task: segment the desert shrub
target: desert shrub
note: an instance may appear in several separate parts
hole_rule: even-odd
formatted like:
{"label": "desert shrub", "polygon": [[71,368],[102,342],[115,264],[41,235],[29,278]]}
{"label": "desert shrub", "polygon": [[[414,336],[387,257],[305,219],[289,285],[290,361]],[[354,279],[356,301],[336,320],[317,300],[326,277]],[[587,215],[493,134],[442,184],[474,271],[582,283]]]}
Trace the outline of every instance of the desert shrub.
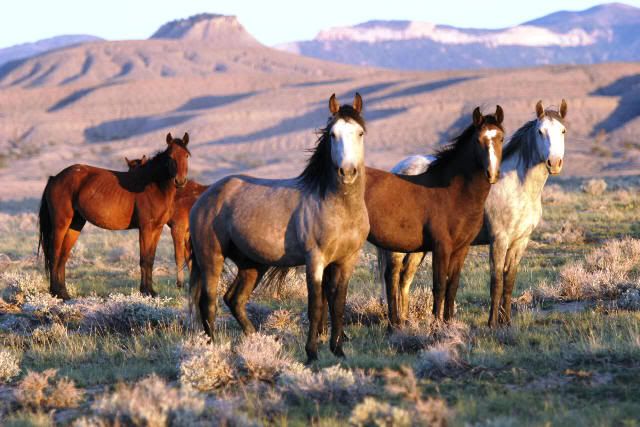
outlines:
{"label": "desert shrub", "polygon": [[602,179],[591,179],[582,184],[581,188],[583,192],[589,195],[594,196],[598,196],[602,195],[606,191],[607,185],[606,181]]}
{"label": "desert shrub", "polygon": [[400,330],[395,331],[389,338],[391,345],[401,352],[417,352],[435,345],[445,343],[451,345],[464,345],[468,336],[468,326],[461,322],[455,321],[449,323],[435,322],[431,322],[428,326],[417,322],[410,322],[407,326]]}
{"label": "desert shrub", "polygon": [[256,327],[260,327],[267,319],[271,315],[273,311],[272,309],[266,306],[260,304],[252,303],[248,303],[246,307],[247,316],[250,320]]}
{"label": "desert shrub", "polygon": [[556,184],[549,184],[544,187],[542,195],[542,202],[545,204],[565,204],[571,201],[572,196],[563,189],[560,185]]}
{"label": "desert shrub", "polygon": [[546,299],[571,300],[586,300],[606,298],[615,298],[626,289],[634,286],[632,282],[638,278],[638,265],[640,265],[640,240],[627,238],[620,240],[612,240],[607,242],[601,247],[594,250],[586,255],[583,261],[571,263],[562,268],[559,279],[554,285],[541,284],[535,292],[537,298]]}
{"label": "desert shrub", "polygon": [[235,349],[239,366],[242,371],[246,373],[249,378],[257,379],[270,382],[274,381],[281,372],[295,363],[285,352],[281,343],[273,336],[259,333],[255,333],[248,336],[244,337]]}
{"label": "desert shrub", "polygon": [[42,275],[32,272],[16,272],[12,271],[0,273],[0,281],[4,286],[3,299],[13,304],[22,305],[27,297],[35,297],[40,294],[48,294],[49,290],[49,284]]}
{"label": "desert shrub", "polygon": [[543,241],[554,244],[571,243],[583,243],[585,240],[585,232],[583,228],[570,221],[565,221],[561,226],[559,230],[555,232],[549,232],[543,233],[541,237]]}
{"label": "desert shrub", "polygon": [[129,333],[133,330],[140,330],[148,326],[160,326],[169,324],[179,317],[178,310],[170,306],[172,298],[155,298],[137,293],[128,296],[121,294],[111,294],[106,300],[96,299],[87,299],[85,304],[81,304],[84,315],[82,326],[87,329],[125,333]]}
{"label": "desert shrub", "polygon": [[360,427],[400,427],[412,425],[412,420],[409,412],[385,402],[381,402],[372,397],[366,397],[363,402],[355,406],[351,413],[349,420],[350,424]]}
{"label": "desert shrub", "polygon": [[52,412],[44,412],[40,411],[34,412],[30,410],[23,410],[11,414],[2,421],[4,427],[53,427],[55,424]]}
{"label": "desert shrub", "polygon": [[205,402],[203,397],[197,395],[187,388],[179,389],[168,385],[166,381],[154,374],[132,385],[119,384],[114,393],[101,396],[93,403],[92,408],[97,417],[90,419],[79,420],[75,425],[138,425],[152,427],[162,427],[171,425],[182,426],[193,425],[202,414],[205,408]]}
{"label": "desert shrub", "polygon": [[179,373],[180,382],[184,385],[189,385],[201,391],[209,391],[224,386],[234,380],[236,373],[233,365],[231,349],[230,343],[220,344],[212,344],[204,333],[186,339],[179,349]]}
{"label": "desert shrub", "polygon": [[[618,299],[618,307],[623,309],[630,310],[640,310],[640,289],[636,288],[631,288],[623,292]],[[640,288],[640,283],[638,287]]]}
{"label": "desert shrub", "polygon": [[301,325],[299,316],[296,316],[291,310],[285,309],[278,309],[269,314],[261,326],[261,329],[266,332],[276,334],[280,336],[291,337],[301,332]]}
{"label": "desert shrub", "polygon": [[15,354],[7,350],[0,350],[0,383],[8,383],[14,378],[19,375],[20,371],[19,362],[20,362],[19,358],[15,356]]}
{"label": "desert shrub", "polygon": [[66,327],[62,324],[53,322],[54,323],[37,327],[32,333],[32,338],[35,342],[42,343],[51,343],[60,341],[68,336],[68,332]]}
{"label": "desert shrub", "polygon": [[346,324],[355,324],[371,325],[383,322],[387,317],[387,309],[383,303],[379,298],[371,296],[355,295],[350,297],[345,304],[344,319]]}
{"label": "desert shrub", "polygon": [[383,374],[386,381],[385,390],[392,395],[399,395],[405,400],[413,403],[412,408],[407,408],[413,425],[419,425],[439,427],[445,427],[452,414],[445,401],[439,398],[432,398],[424,399],[412,367],[402,366],[398,372],[390,369],[386,369]]}
{"label": "desert shrub", "polygon": [[420,377],[437,377],[449,374],[451,370],[462,366],[463,362],[460,355],[460,345],[452,341],[447,341],[432,345],[419,352],[417,359],[414,365],[416,373]]}
{"label": "desert shrub", "polygon": [[313,400],[317,402],[335,402],[346,403],[358,401],[370,392],[372,388],[371,379],[360,370],[348,370],[337,365],[314,372],[309,369],[296,367],[292,370],[288,370],[282,373],[278,380],[279,387],[287,397],[293,400],[304,401]]}
{"label": "desert shrub", "polygon": [[15,392],[16,399],[21,406],[32,410],[69,408],[78,406],[84,395],[83,391],[76,388],[74,381],[66,378],[57,379],[57,370],[53,369],[49,369],[40,373],[29,371],[23,380],[19,383]]}

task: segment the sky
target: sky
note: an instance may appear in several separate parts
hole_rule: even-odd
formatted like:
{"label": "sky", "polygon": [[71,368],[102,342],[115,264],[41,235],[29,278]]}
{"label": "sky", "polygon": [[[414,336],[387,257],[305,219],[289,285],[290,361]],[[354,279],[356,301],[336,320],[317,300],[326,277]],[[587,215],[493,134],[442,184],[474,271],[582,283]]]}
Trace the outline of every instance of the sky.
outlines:
{"label": "sky", "polygon": [[[237,0],[218,1],[201,0],[1,0],[0,5],[2,28],[0,35],[0,48],[64,34],[89,34],[111,40],[146,39],[165,22],[203,12],[236,15],[247,30],[263,44],[270,45],[313,38],[319,31],[330,27],[352,25],[374,19],[396,19],[424,21],[461,27],[494,29],[512,26],[560,10],[581,10],[603,3],[598,1],[580,0],[529,0],[525,1],[479,0],[412,1],[408,0]],[[640,0],[626,0],[626,4],[640,7]]]}

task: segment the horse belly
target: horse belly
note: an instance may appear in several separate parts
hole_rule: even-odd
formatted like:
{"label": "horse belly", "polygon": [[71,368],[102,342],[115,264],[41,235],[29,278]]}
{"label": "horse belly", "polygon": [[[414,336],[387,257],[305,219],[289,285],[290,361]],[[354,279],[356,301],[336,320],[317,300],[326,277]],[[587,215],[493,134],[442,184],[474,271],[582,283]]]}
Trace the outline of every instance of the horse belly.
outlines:
{"label": "horse belly", "polygon": [[84,218],[92,224],[103,229],[118,230],[122,230],[129,229],[132,221],[134,205],[133,200],[130,201],[124,198],[114,197],[112,198],[98,197],[81,193],[78,198],[76,209]]}

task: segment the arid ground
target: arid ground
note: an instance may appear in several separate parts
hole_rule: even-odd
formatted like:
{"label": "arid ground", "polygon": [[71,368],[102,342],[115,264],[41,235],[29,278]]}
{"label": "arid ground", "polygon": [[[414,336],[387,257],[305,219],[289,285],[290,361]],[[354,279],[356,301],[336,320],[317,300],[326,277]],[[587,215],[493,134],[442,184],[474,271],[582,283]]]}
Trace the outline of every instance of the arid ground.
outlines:
{"label": "arid ground", "polygon": [[423,267],[412,290],[411,325],[406,331],[387,336],[373,249],[367,246],[350,285],[348,298],[346,360],[336,359],[323,344],[318,364],[304,368],[306,290],[302,276],[293,276],[282,289],[259,289],[252,299],[250,314],[262,333],[246,340],[221,301],[215,345],[211,345],[189,326],[186,293],[176,289],[169,233],[162,238],[154,275],[161,297],[154,300],[138,295],[137,238],[135,232],[108,232],[88,226],[80,239],[68,267],[68,279],[76,298],[65,304],[48,296],[41,261],[36,256],[36,206],[33,201],[0,204],[0,291],[3,299],[0,306],[0,422],[4,425],[225,425],[408,425],[520,426],[525,425],[638,425],[640,384],[640,179],[633,177],[599,180],[553,179],[544,192],[544,222],[534,234],[518,278],[514,325],[494,331],[486,327],[488,304],[488,248],[474,248],[466,261],[457,302],[457,321],[447,327],[434,327],[430,317],[431,283],[429,264]]}

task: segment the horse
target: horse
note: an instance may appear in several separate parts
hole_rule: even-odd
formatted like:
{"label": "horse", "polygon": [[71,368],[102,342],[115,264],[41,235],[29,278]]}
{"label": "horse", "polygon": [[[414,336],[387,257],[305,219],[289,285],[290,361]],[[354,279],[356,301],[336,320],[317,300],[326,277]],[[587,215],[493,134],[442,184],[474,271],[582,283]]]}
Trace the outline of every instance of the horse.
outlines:
{"label": "horse", "polygon": [[[548,176],[558,174],[562,171],[564,152],[564,141],[566,130],[564,119],[567,113],[567,103],[563,98],[559,111],[544,109],[541,100],[536,105],[536,119],[529,121],[516,131],[504,148],[500,178],[490,191],[485,204],[483,227],[471,245],[490,245],[490,283],[491,303],[488,324],[490,328],[511,323],[511,299],[519,264],[526,249],[530,237],[540,221],[542,213],[541,195]],[[407,321],[409,305],[409,289],[418,268],[426,254],[418,252],[405,254],[379,249],[378,255],[384,278],[391,277],[400,282],[400,293],[387,282],[389,311],[397,311],[401,322]],[[412,156],[399,162],[391,171],[397,174],[415,175],[424,172],[432,161],[433,156]]]}
{"label": "horse", "polygon": [[168,221],[172,211],[176,189],[185,186],[187,180],[189,151],[187,147],[189,136],[186,132],[182,139],[173,138],[169,132],[166,137],[167,148],[143,164],[127,172],[116,171],[80,164],[70,166],[48,180],[42,195],[39,211],[39,240],[38,253],[41,246],[44,254],[45,268],[49,276],[51,294],[64,300],[70,299],[65,282],[65,267],[73,246],[87,221],[98,227],[111,230],[139,229],[140,262],[141,274],[140,291],[144,294],[155,296],[152,284],[152,271],[157,244],[164,224]]}
{"label": "horse", "polygon": [[[167,224],[170,228],[174,247],[174,256],[177,276],[176,281],[176,285],[178,289],[182,288],[184,281],[184,267],[186,263],[191,258],[191,254],[189,242],[189,213],[191,208],[197,199],[208,187],[193,180],[189,179],[184,187],[177,189],[174,201],[174,205],[172,213]],[[130,160],[124,157],[130,171],[135,168],[146,163],[146,158],[144,155],[143,158]]]}
{"label": "horse", "polygon": [[247,316],[245,305],[251,293],[266,273],[275,267],[286,269],[305,264],[308,295],[309,332],[305,347],[308,364],[318,357],[318,332],[322,316],[323,298],[328,298],[331,317],[330,349],[337,356],[342,357],[343,316],[348,283],[369,230],[369,223],[364,199],[365,185],[364,146],[365,122],[361,114],[363,103],[361,96],[356,92],[352,105],[339,105],[334,93],[329,100],[330,116],[325,127],[319,133],[317,144],[302,173],[294,179],[264,179],[241,175],[229,176],[212,185],[195,203],[190,214],[191,241],[193,254],[190,282],[191,307],[196,307],[207,335],[212,336],[216,313],[217,289],[225,259],[230,258],[238,267],[237,276],[224,295],[224,300],[246,335],[254,332],[255,328]]}
{"label": "horse", "polygon": [[[478,107],[474,109],[471,124],[449,144],[435,154],[435,158],[423,173],[411,176],[399,175],[369,167],[366,172],[367,183],[365,197],[370,223],[369,242],[381,249],[404,253],[433,251],[434,255],[433,268],[433,315],[437,321],[448,321],[454,317],[454,303],[461,270],[470,245],[482,226],[485,201],[491,187],[499,178],[504,132],[502,124],[504,116],[503,109],[498,105],[493,115],[483,115]],[[384,273],[387,286],[387,297],[390,301],[397,294],[398,278],[387,269]],[[391,304],[389,308],[390,329],[400,324],[397,305]]]}

